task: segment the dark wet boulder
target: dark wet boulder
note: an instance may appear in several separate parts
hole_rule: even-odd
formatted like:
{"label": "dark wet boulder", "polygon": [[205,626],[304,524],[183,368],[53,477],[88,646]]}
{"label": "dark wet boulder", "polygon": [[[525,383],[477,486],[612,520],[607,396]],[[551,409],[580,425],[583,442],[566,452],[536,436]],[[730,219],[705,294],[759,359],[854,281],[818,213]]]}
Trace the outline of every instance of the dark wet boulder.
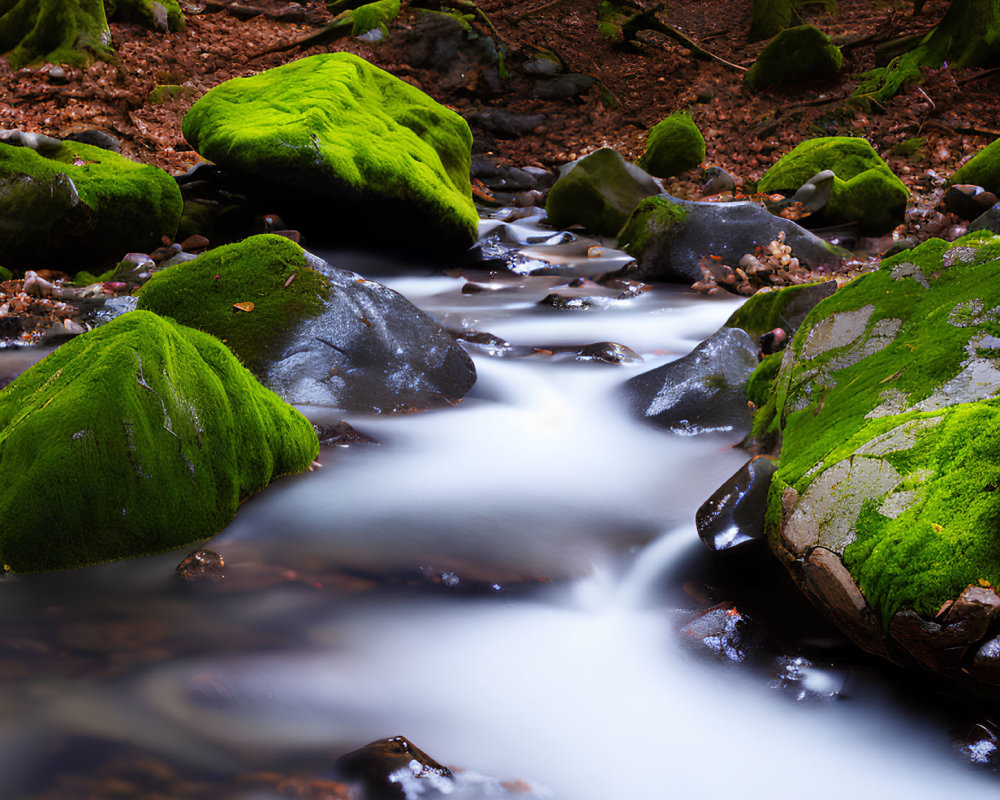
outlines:
{"label": "dark wet boulder", "polygon": [[811,25],[801,25],[783,30],[768,43],[745,75],[744,84],[750,90],[756,92],[798,84],[833,81],[837,76],[844,60],[839,48],[833,45],[828,35]]}
{"label": "dark wet boulder", "polygon": [[729,550],[764,538],[764,519],[770,482],[775,468],[773,461],[765,456],[757,456],[749,461],[717,490],[696,512],[696,527],[700,538],[713,551]]}
{"label": "dark wet boulder", "polygon": [[[26,371],[0,393],[0,466],[6,479],[0,505],[6,521],[0,534],[0,559],[13,570],[26,572],[69,568],[166,551],[214,536],[233,519],[239,504],[278,476],[305,470],[318,453],[319,443],[309,421],[262,386],[216,338],[147,312],[136,311],[72,340]],[[41,491],[55,476],[61,476],[57,496]]]}
{"label": "dark wet boulder", "polygon": [[699,202],[680,200],[664,193],[641,200],[618,235],[618,246],[638,260],[632,272],[640,280],[695,282],[703,278],[700,263],[703,259],[713,258],[734,266],[746,255],[779,239],[780,233],[798,261],[809,267],[837,263],[846,252],[829,244],[792,221],[770,214],[764,207],[752,202]]}
{"label": "dark wet boulder", "polygon": [[247,78],[235,78],[212,89],[194,104],[183,121],[184,138],[201,154],[239,182],[248,197],[266,212],[274,212],[312,241],[365,241],[376,244],[389,238],[415,248],[464,249],[475,243],[478,222],[469,177],[472,138],[466,121],[414,87],[352,54],[337,52],[307,57]]}
{"label": "dark wet boulder", "polygon": [[285,237],[265,234],[207,252],[196,259],[161,270],[143,287],[139,306],[221,337],[263,383],[290,402],[329,406],[347,410],[387,412],[421,409],[458,402],[475,382],[475,370],[470,358],[433,320],[391,289],[316,258]]}
{"label": "dark wet boulder", "polygon": [[83,267],[101,271],[115,264],[128,250],[149,251],[160,245],[162,236],[172,237],[177,229],[182,203],[180,191],[170,175],[156,167],[137,163],[106,150],[76,142],[65,142],[45,136],[14,130],[0,134],[0,262],[8,267],[23,268],[58,266],[75,272]]}
{"label": "dark wet boulder", "polygon": [[594,234],[610,236],[616,235],[640,201],[661,191],[652,177],[639,168],[626,162],[618,152],[609,148],[603,148],[563,167],[559,178],[549,191],[545,208],[551,225],[560,229],[578,224]]}
{"label": "dark wet boulder", "polygon": [[877,154],[867,140],[859,137],[835,136],[814,138],[802,142],[773,165],[758,182],[758,191],[792,195],[809,180],[825,170],[832,170],[835,176],[830,196],[822,210],[810,217],[810,224],[821,226],[850,222],[858,224],[860,232],[869,235],[879,235],[889,232],[903,221],[909,194],[908,189]]}
{"label": "dark wet boulder", "polygon": [[956,184],[948,187],[945,193],[943,200],[946,209],[952,213],[966,220],[975,221],[997,204],[997,195],[978,186],[970,184]]}
{"label": "dark wet boulder", "polygon": [[700,165],[705,159],[705,140],[688,111],[678,111],[659,122],[650,130],[643,155],[636,163],[649,174],[662,178],[666,178],[681,174]]}
{"label": "dark wet boulder", "polygon": [[723,328],[683,358],[631,378],[625,385],[626,396],[633,413],[642,419],[683,435],[717,433],[736,443],[743,439],[750,429],[750,417],[744,386],[757,365],[757,346],[743,330]]}
{"label": "dark wet boulder", "polygon": [[979,231],[951,244],[935,239],[884,261],[881,268],[846,285],[812,309],[783,355],[766,400],[754,417],[754,436],[781,435],[779,463],[768,498],[767,531],[770,546],[808,596],[855,641],[869,651],[932,670],[995,697],[998,680],[990,658],[990,643],[1000,632],[1000,601],[993,588],[1000,585],[1000,553],[995,526],[1000,513],[1000,291],[993,277],[1000,262],[1000,238]]}
{"label": "dark wet boulder", "polygon": [[339,758],[336,765],[346,777],[358,779],[363,783],[367,797],[382,800],[410,797],[413,789],[413,796],[429,794],[436,796],[439,791],[446,795],[455,790],[452,770],[439,763],[402,736],[395,736],[372,742]]}

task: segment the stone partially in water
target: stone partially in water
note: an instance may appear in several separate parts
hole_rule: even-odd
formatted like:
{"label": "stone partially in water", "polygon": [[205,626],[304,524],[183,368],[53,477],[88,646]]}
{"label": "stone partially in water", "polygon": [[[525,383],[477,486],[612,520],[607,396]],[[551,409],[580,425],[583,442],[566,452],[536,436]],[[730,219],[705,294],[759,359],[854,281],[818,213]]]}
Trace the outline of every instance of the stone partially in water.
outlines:
{"label": "stone partially in water", "polygon": [[361,780],[365,787],[366,797],[391,800],[395,798],[408,798],[441,791],[446,794],[454,791],[454,782],[451,770],[437,762],[402,736],[395,736],[370,743],[339,758],[337,764],[345,776]]}
{"label": "stone partially in water", "polygon": [[681,629],[682,641],[699,651],[711,653],[722,659],[738,663],[744,662],[764,645],[766,633],[754,620],[739,611],[735,605],[729,602],[724,602],[703,612]]}
{"label": "stone partially in water", "polygon": [[[21,375],[0,393],[0,467],[6,479],[0,505],[6,521],[0,534],[0,559],[16,571],[37,571],[68,568],[167,551],[215,535],[233,519],[239,503],[262,489],[276,476],[305,470],[320,449],[309,421],[265,388],[213,337],[146,312],[136,310],[67,343]],[[38,491],[55,475],[64,475],[57,497]]]}
{"label": "stone partially in water", "polygon": [[629,403],[637,416],[679,434],[690,435],[712,432],[724,433],[729,440],[738,443],[750,430],[750,416],[744,386],[757,365],[757,346],[743,330],[723,328],[684,357],[630,379],[625,388]]}
{"label": "stone partially in water", "polygon": [[712,495],[696,512],[696,525],[699,536],[710,549],[717,551],[732,549],[763,538],[764,532],[764,519],[771,476],[775,469],[773,461],[765,456],[759,456],[750,460]]}

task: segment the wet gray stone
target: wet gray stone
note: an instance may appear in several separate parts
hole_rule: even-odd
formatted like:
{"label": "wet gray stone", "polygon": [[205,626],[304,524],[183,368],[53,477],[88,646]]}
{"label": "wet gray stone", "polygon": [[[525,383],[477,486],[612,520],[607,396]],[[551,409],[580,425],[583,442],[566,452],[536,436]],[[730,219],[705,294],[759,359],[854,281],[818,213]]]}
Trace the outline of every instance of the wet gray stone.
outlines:
{"label": "wet gray stone", "polygon": [[750,413],[745,392],[745,384],[757,364],[757,347],[749,335],[739,329],[723,328],[683,358],[630,379],[626,384],[626,395],[634,413],[642,418],[682,435],[692,435],[714,432],[724,433],[733,443],[742,440],[750,430]]}
{"label": "wet gray stone", "polygon": [[774,461],[764,456],[759,456],[750,460],[715,492],[696,512],[696,526],[700,538],[711,550],[718,551],[732,549],[762,538],[768,491],[775,468]]}

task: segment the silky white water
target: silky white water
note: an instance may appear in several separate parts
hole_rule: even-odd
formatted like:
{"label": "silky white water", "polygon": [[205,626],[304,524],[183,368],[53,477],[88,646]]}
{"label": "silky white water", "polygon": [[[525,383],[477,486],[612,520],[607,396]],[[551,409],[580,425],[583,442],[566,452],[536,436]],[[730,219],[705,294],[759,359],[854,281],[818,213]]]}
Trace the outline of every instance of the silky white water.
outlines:
{"label": "silky white water", "polygon": [[[55,576],[5,581],[5,621],[74,603],[106,627],[106,619],[160,626],[167,633],[143,650],[131,670],[38,671],[0,688],[0,764],[13,788],[39,783],[39,773],[65,770],[56,741],[94,740],[151,751],[173,762],[225,776],[268,769],[297,757],[330,769],[338,755],[374,739],[402,734],[439,761],[497,778],[528,780],[533,796],[577,800],[688,798],[994,797],[997,778],[974,769],[953,752],[950,731],[917,695],[894,690],[889,673],[855,674],[841,700],[796,703],[757,670],[702,657],[681,645],[678,630],[697,603],[677,588],[711,558],[693,530],[694,511],[747,457],[718,435],[679,437],[629,419],[620,392],[626,378],[680,356],[720,326],[740,301],[699,298],[681,289],[660,289],[606,310],[561,313],[535,305],[550,287],[529,285],[513,293],[463,295],[459,278],[421,276],[387,281],[449,327],[482,329],[517,345],[546,348],[611,340],[641,354],[644,363],[618,366],[557,360],[543,353],[523,359],[475,356],[479,379],[469,398],[454,408],[397,417],[346,417],[379,445],[324,449],[320,471],[280,481],[244,505],[233,524],[209,545],[226,558],[228,581],[265,573],[275,579],[231,594],[177,592],[170,579],[178,554]],[[466,783],[463,797],[492,796],[496,783]],[[364,588],[353,592],[328,580],[335,573],[357,576]],[[318,422],[338,418],[320,409],[302,409]],[[73,639],[60,627],[53,640]]]}

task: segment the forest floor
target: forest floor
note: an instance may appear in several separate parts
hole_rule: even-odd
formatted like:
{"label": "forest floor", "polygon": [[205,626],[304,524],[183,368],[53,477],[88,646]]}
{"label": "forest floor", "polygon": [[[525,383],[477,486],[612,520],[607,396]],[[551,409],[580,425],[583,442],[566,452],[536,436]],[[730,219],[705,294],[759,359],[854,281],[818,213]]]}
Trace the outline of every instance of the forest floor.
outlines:
{"label": "forest floor", "polygon": [[[659,33],[643,32],[638,49],[624,50],[602,37],[597,27],[597,0],[479,0],[505,50],[510,77],[499,83],[490,64],[463,61],[445,50],[434,28],[421,28],[415,3],[405,8],[385,41],[374,44],[353,39],[259,55],[272,47],[303,37],[331,18],[322,0],[219,0],[190,6],[186,31],[167,35],[124,24],[112,24],[118,59],[115,63],[98,62],[87,69],[40,67],[12,70],[0,58],[0,126],[57,135],[96,127],[120,138],[124,155],[179,174],[200,160],[181,136],[182,117],[200,95],[226,79],[255,73],[299,57],[333,49],[352,51],[409,81],[471,120],[478,152],[495,156],[503,164],[552,168],[602,146],[614,147],[628,159],[640,156],[650,127],[678,108],[690,108],[706,139],[707,160],[744,179],[755,180],[781,155],[806,137],[835,134],[864,135],[914,193],[913,208],[932,208],[940,201],[942,179],[1000,132],[1000,73],[989,70],[928,70],[924,84],[906,88],[884,107],[861,111],[844,106],[861,72],[874,66],[876,44],[931,29],[947,7],[945,0],[927,0],[920,16],[912,15],[912,3],[895,0],[840,0],[838,16],[831,16],[819,5],[806,7],[804,17],[830,34],[845,52],[845,68],[837,82],[753,95],[743,87],[741,67],[750,65],[765,43],[746,43],[751,3],[707,0],[672,4],[665,18],[692,40],[738,67],[696,58],[681,45]],[[535,96],[535,77],[525,67],[545,51],[558,57],[566,72],[593,76],[598,84],[576,96],[555,100]],[[535,130],[507,138],[477,123],[484,111],[544,117]],[[674,180],[667,189],[689,198],[696,191],[696,174]],[[944,233],[959,220],[939,217],[923,235]],[[159,84],[177,87],[163,99],[150,95]],[[278,15],[313,23],[278,21]]]}

